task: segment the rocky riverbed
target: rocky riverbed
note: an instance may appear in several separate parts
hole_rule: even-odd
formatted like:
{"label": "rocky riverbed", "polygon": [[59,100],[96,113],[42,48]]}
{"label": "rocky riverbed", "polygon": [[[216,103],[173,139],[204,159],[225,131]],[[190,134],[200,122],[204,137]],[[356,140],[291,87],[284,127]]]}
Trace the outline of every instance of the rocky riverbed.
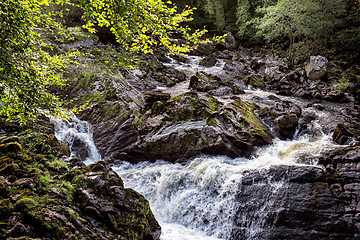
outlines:
{"label": "rocky riverbed", "polygon": [[[145,56],[138,70],[121,71],[108,64],[117,53],[113,47],[88,41],[81,46],[87,57],[81,60],[86,67],[74,66],[69,71],[70,85],[62,91],[68,99],[80,99],[94,106],[80,113],[78,117],[91,123],[93,138],[103,161],[86,166],[81,161],[91,162],[92,155],[87,144],[80,138],[73,139],[69,149],[55,139],[53,126],[45,120],[34,127],[21,127],[1,121],[0,143],[1,153],[0,173],[1,187],[1,236],[12,240],[20,237],[58,239],[176,239],[170,230],[177,224],[201,234],[192,233],[177,239],[191,239],[190,235],[216,239],[360,239],[360,215],[359,83],[360,69],[358,65],[339,60],[313,56],[308,63],[292,66],[272,52],[255,46],[247,46],[234,42],[202,46],[190,56],[177,56],[170,58],[160,51],[152,56]],[[148,201],[134,190],[126,188],[118,174],[125,180],[125,186],[135,189],[149,199],[155,215],[151,212]],[[155,217],[159,217],[166,226],[160,238],[160,227]]]}

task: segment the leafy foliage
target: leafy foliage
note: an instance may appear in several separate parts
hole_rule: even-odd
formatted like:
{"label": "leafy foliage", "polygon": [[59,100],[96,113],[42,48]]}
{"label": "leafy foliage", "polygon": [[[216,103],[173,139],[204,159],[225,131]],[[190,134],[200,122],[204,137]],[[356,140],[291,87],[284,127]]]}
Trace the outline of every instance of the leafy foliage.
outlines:
{"label": "leafy foliage", "polygon": [[[190,51],[195,48],[197,44],[209,42],[209,40],[200,41],[200,39],[206,32],[206,30],[197,30],[192,33],[190,28],[181,24],[193,20],[191,16],[194,10],[187,6],[182,12],[178,13],[177,7],[173,5],[171,1],[164,2],[160,0],[132,0],[124,1],[118,0],[114,1],[108,0],[79,0],[79,5],[84,11],[83,19],[87,22],[86,27],[89,31],[94,33],[97,27],[105,27],[110,28],[111,32],[115,34],[117,42],[123,47],[131,51],[136,52],[153,53],[152,46],[162,46],[167,48],[170,54],[177,54]],[[172,37],[173,34],[178,34],[183,37],[185,41],[180,42]]]}
{"label": "leafy foliage", "polygon": [[49,1],[41,1],[29,0],[19,1],[5,0],[0,2],[0,22],[1,24],[0,35],[0,115],[6,116],[8,120],[15,119],[20,119],[20,123],[24,123],[28,120],[36,117],[42,109],[46,109],[50,115],[64,115],[66,111],[61,108],[63,102],[55,95],[49,91],[51,86],[63,86],[64,82],[60,74],[65,65],[70,62],[71,53],[67,56],[56,55],[52,56],[41,48],[49,46],[40,39],[40,33],[37,28],[41,27],[53,31],[56,29],[63,34],[62,28],[51,18],[51,14],[44,14],[45,7],[49,5]]}
{"label": "leafy foliage", "polygon": [[[0,22],[1,26],[0,33],[0,115],[4,115],[9,120],[19,119],[21,123],[25,123],[44,111],[48,114],[63,117],[70,113],[62,107],[64,103],[52,90],[61,88],[65,83],[62,74],[66,68],[79,53],[75,52],[65,52],[56,55],[52,49],[52,45],[44,41],[46,35],[51,34],[55,39],[55,44],[74,39],[73,31],[78,32],[73,27],[70,32],[60,24],[59,19],[64,18],[64,13],[75,10],[76,6],[81,8],[82,12],[76,12],[77,16],[81,13],[86,24],[85,28],[92,32],[98,27],[108,27],[116,35],[116,39],[125,50],[135,53],[140,51],[146,53],[152,53],[152,47],[160,45],[166,47],[172,55],[182,52],[189,52],[200,43],[209,42],[209,40],[199,40],[206,30],[200,30],[190,33],[190,29],[181,23],[193,20],[191,16],[193,9],[187,8],[178,14],[176,7],[169,1],[165,2],[158,0],[131,0],[127,1],[119,0],[114,1],[110,0],[25,0],[21,1],[3,0],[0,4]],[[182,34],[184,42],[172,39],[173,34]],[[65,11],[58,11],[59,7]]]}
{"label": "leafy foliage", "polygon": [[255,37],[256,30],[256,26],[252,24],[251,20],[257,17],[261,16],[257,10],[259,8],[267,7],[275,2],[275,0],[238,0],[238,5],[236,13],[236,21],[238,29],[238,34],[241,36],[251,37],[249,38]]}

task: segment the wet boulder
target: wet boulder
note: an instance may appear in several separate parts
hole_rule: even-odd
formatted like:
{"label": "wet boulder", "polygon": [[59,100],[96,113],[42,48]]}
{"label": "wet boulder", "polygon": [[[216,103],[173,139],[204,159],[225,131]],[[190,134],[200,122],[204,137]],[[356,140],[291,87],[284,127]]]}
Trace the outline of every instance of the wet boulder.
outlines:
{"label": "wet boulder", "polygon": [[199,65],[201,65],[207,67],[212,67],[216,65],[217,61],[216,57],[211,55],[210,56],[206,56],[206,57],[200,60]]}
{"label": "wet boulder", "polygon": [[267,98],[272,102],[272,106],[264,108],[259,114],[261,118],[269,125],[275,127],[275,134],[281,139],[292,139],[297,128],[299,124],[299,120],[302,114],[302,109],[297,105],[291,102],[287,101],[283,101],[275,96],[271,95]]}
{"label": "wet boulder", "polygon": [[153,91],[151,92],[147,92],[145,95],[145,101],[148,103],[153,103],[159,101],[166,101],[170,99],[170,94],[166,93],[159,92]]}
{"label": "wet boulder", "polygon": [[[233,230],[231,234],[231,239],[293,239],[297,240],[312,239],[356,239],[360,232],[358,215],[360,211],[357,207],[359,194],[359,175],[354,175],[356,168],[356,163],[345,166],[341,164],[329,171],[323,168],[308,166],[274,166],[267,169],[258,169],[245,172],[238,189]],[[345,176],[353,176],[352,180],[348,179],[346,185],[340,184]]]}
{"label": "wet boulder", "polygon": [[[35,128],[42,128],[35,123],[35,127],[21,126],[27,130],[21,133],[13,132],[8,132],[12,137],[0,137],[2,144],[16,143],[21,148],[7,148],[8,152],[0,151],[0,214],[1,218],[0,239],[76,239],[80,237],[84,239],[143,239],[156,240],[160,238],[161,229],[150,209],[148,201],[141,195],[132,189],[125,188],[121,179],[106,162],[100,162],[86,166],[78,159],[66,157],[66,152],[60,146],[53,133],[43,133]],[[35,146],[44,146],[39,149]]]}
{"label": "wet boulder", "polygon": [[190,78],[190,81],[189,88],[197,91],[204,92],[209,92],[209,93],[214,95],[215,96],[220,96],[238,94],[243,94],[245,90],[241,89],[245,86],[239,82],[235,80],[229,79],[222,79],[218,76],[202,72],[198,72]]}
{"label": "wet boulder", "polygon": [[220,154],[232,157],[243,156],[249,156],[256,146],[268,145],[272,138],[268,129],[256,116],[254,112],[259,106],[243,101],[237,100],[233,103],[225,105],[209,94],[200,95],[195,92],[188,92],[164,101],[158,101],[149,108],[133,117],[126,120],[109,132],[104,133],[103,140],[108,139],[103,143],[99,142],[99,152],[107,159],[115,159],[133,162],[146,161],[153,161],[161,159],[173,162],[178,162],[199,154]]}
{"label": "wet boulder", "polygon": [[81,160],[85,160],[88,156],[89,158],[89,151],[86,144],[83,139],[81,139],[75,136],[72,145],[71,144],[70,148],[72,152],[76,152],[77,157],[81,159]]}
{"label": "wet boulder", "polygon": [[227,75],[229,75],[235,77],[239,77],[245,74],[246,72],[245,68],[245,64],[243,62],[237,61],[233,61],[231,62],[226,62],[224,66],[223,70],[227,71]]}
{"label": "wet boulder", "polygon": [[157,120],[158,124],[154,125],[145,124],[144,128],[140,131],[142,134],[139,145],[138,151],[143,151],[142,155],[147,157],[147,159],[162,159],[170,161],[179,161],[201,153],[227,155],[231,157],[242,156],[249,156],[255,146],[259,146],[270,143],[271,137],[267,128],[255,115],[253,111],[258,106],[238,100],[231,104],[226,106],[210,95],[200,96],[194,92],[189,92],[173,98],[168,101],[154,107],[148,115],[146,123],[150,123],[149,119]]}
{"label": "wet boulder", "polygon": [[193,89],[198,91],[205,92],[216,89],[220,86],[220,83],[221,81],[219,77],[204,73],[200,72],[198,72],[190,78],[190,83],[189,88]]}
{"label": "wet boulder", "polygon": [[294,135],[296,128],[298,125],[298,117],[294,114],[286,114],[280,116],[275,119],[274,120],[274,121],[276,128],[277,133],[280,139],[292,139]]}
{"label": "wet boulder", "polygon": [[[142,195],[131,189],[124,188],[122,181],[116,173],[108,166],[106,162],[98,162],[94,164],[82,169],[82,174],[74,177],[82,187],[76,190],[75,198],[79,205],[80,210],[91,218],[101,221],[109,225],[116,232],[128,239],[159,239],[161,231],[160,227],[153,215],[150,209],[148,201]],[[69,176],[73,175],[70,171]]]}
{"label": "wet boulder", "polygon": [[232,50],[239,46],[235,38],[231,32],[227,32],[223,43],[220,43],[220,42],[215,45],[218,50],[223,51],[227,49]]}
{"label": "wet boulder", "polygon": [[247,75],[244,79],[244,82],[245,84],[253,86],[259,88],[263,88],[265,85],[265,77],[263,75],[259,74],[252,74],[248,76]]}
{"label": "wet boulder", "polygon": [[227,33],[224,39],[225,40],[225,44],[226,48],[231,49],[233,49],[237,47],[237,43],[235,38],[231,32],[227,32]]}
{"label": "wet boulder", "polygon": [[325,75],[326,71],[326,66],[328,62],[328,61],[325,57],[319,56],[311,56],[310,59],[309,63],[305,66],[305,70],[308,78],[311,80],[318,80],[322,78]]}
{"label": "wet boulder", "polygon": [[338,125],[333,133],[332,137],[335,142],[339,144],[344,145],[352,143],[359,142],[360,139],[359,138],[360,131],[358,129],[348,126],[346,126],[342,124],[338,124]]}

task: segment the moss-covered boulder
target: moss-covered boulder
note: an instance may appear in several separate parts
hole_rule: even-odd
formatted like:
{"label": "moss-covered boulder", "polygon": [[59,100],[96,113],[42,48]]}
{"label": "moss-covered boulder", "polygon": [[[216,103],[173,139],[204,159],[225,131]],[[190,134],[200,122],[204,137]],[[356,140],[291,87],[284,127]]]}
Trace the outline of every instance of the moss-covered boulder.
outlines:
{"label": "moss-covered boulder", "polygon": [[[208,154],[218,154],[227,155],[231,157],[244,156],[249,156],[255,146],[259,146],[270,143],[271,137],[268,129],[256,116],[254,112],[259,107],[254,104],[238,100],[230,104],[224,104],[209,94],[204,95],[200,95],[195,92],[188,92],[172,98],[166,101],[161,101],[153,102],[148,108],[122,123],[114,133],[110,133],[107,141],[107,145],[103,144],[104,149],[100,148],[101,152],[106,158],[124,160],[135,162],[146,160],[154,160],[161,159],[173,162],[180,161],[195,155],[203,153]],[[110,137],[112,142],[108,144]]]}
{"label": "moss-covered boulder", "polygon": [[243,94],[244,92],[240,85],[235,81],[224,79],[222,79],[218,76],[202,72],[198,72],[190,78],[189,88],[200,92],[208,92],[213,95],[217,96],[230,95],[239,94]]}
{"label": "moss-covered boulder", "polygon": [[148,201],[141,195],[133,190],[124,188],[121,178],[104,162],[100,162],[86,166],[78,159],[67,158],[68,150],[51,134],[38,132],[35,128],[23,127],[26,131],[14,132],[7,131],[5,135],[0,136],[0,145],[4,151],[0,151],[0,239],[142,239],[146,240],[159,239],[161,229],[150,209]]}

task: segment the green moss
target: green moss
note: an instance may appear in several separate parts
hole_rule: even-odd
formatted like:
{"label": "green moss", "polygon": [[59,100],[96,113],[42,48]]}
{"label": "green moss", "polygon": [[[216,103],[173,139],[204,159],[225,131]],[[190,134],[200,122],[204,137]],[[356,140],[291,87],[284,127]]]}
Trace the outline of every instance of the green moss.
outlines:
{"label": "green moss", "polygon": [[216,138],[208,137],[210,136],[205,136],[206,141],[211,142],[215,140],[216,140]]}
{"label": "green moss", "polygon": [[340,78],[339,80],[332,83],[333,87],[338,91],[342,93],[343,92],[344,92],[350,88],[351,86],[351,85],[346,78]]}
{"label": "green moss", "polygon": [[216,120],[216,119],[211,118],[211,120],[210,118],[207,122],[207,125],[214,126],[214,127],[218,126],[218,124]]}
{"label": "green moss", "polygon": [[53,160],[45,162],[45,166],[51,170],[57,172],[68,171],[69,169],[68,165],[63,161],[57,158],[54,158]]}
{"label": "green moss", "polygon": [[68,213],[70,217],[70,221],[75,222],[76,220],[79,216],[80,215],[76,212],[70,209],[68,209]]}
{"label": "green moss", "polygon": [[11,143],[0,144],[0,152],[4,154],[5,153],[9,153],[9,152],[13,153],[17,153],[22,151],[22,146],[17,142],[9,142]]}
{"label": "green moss", "polygon": [[142,129],[145,125],[146,121],[147,120],[146,115],[143,114],[137,109],[133,111],[133,118],[134,116],[132,123],[133,126],[138,129]]}
{"label": "green moss", "polygon": [[252,75],[244,79],[247,85],[248,84],[249,84],[255,87],[263,87],[265,85],[265,81],[264,76],[260,75]]}
{"label": "green moss", "polygon": [[47,189],[51,187],[53,182],[54,182],[52,178],[47,174],[46,174],[42,176],[40,176],[39,180],[42,185],[45,189]]}
{"label": "green moss", "polygon": [[6,191],[7,191],[6,188],[5,184],[0,180],[0,193],[1,195],[5,195]]}
{"label": "green moss", "polygon": [[75,188],[85,188],[90,185],[89,184],[88,180],[83,176],[85,175],[79,175],[74,177],[71,183],[75,186],[77,187]]}
{"label": "green moss", "polygon": [[11,211],[10,203],[10,199],[7,198],[5,199],[0,200],[0,216],[2,217],[8,215]]}
{"label": "green moss", "polygon": [[268,133],[268,131],[265,125],[258,119],[254,113],[254,108],[255,110],[256,105],[253,104],[245,101],[238,100],[233,102],[233,106],[234,104],[237,108],[237,111],[240,113],[243,118],[243,123],[251,127],[255,134],[257,134],[260,136],[264,137],[265,139],[269,139],[270,137]]}
{"label": "green moss", "polygon": [[24,197],[20,199],[16,202],[16,208],[19,209],[27,208],[28,209],[35,208],[33,207],[37,206],[37,201],[36,201],[34,196],[27,196],[29,197]]}

